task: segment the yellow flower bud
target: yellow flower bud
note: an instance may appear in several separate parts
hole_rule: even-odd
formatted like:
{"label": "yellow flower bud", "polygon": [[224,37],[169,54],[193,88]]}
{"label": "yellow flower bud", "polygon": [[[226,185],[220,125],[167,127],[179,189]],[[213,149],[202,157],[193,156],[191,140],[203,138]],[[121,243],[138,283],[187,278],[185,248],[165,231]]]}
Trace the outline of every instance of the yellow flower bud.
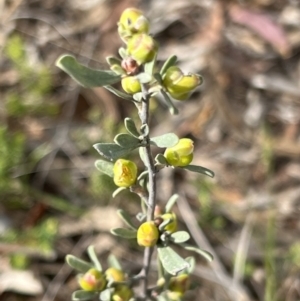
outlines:
{"label": "yellow flower bud", "polygon": [[123,272],[121,270],[111,267],[112,268],[108,268],[105,272],[105,275],[108,281],[112,279],[115,282],[121,282],[125,280],[125,276]]}
{"label": "yellow flower bud", "polygon": [[136,77],[134,76],[129,76],[122,78],[121,83],[123,89],[126,93],[130,94],[134,94],[141,91],[141,87],[140,83]]}
{"label": "yellow flower bud", "polygon": [[133,296],[133,291],[126,285],[118,285],[115,290],[112,296],[112,300],[115,301],[129,301]]}
{"label": "yellow flower bud", "polygon": [[137,241],[140,246],[149,247],[155,246],[159,237],[159,232],[157,227],[153,221],[147,221],[149,222],[144,222],[139,228],[137,232]]}
{"label": "yellow flower bud", "polygon": [[113,168],[114,178],[114,182],[117,186],[122,187],[129,187],[135,183],[137,176],[137,167],[135,163],[131,161],[123,159],[118,159],[115,163]]}
{"label": "yellow flower bud", "polygon": [[155,57],[158,47],[156,41],[150,36],[146,34],[135,34],[129,39],[127,47],[127,51],[130,56],[139,64],[142,64],[150,61]]}
{"label": "yellow flower bud", "polygon": [[173,277],[171,277],[169,285],[169,289],[172,293],[171,296],[173,296],[172,300],[176,300],[179,298],[177,297],[182,297],[185,292],[189,289],[190,285],[190,279],[188,274],[183,274]]}
{"label": "yellow flower bud", "polygon": [[180,68],[176,66],[173,66],[169,68],[164,76],[163,81],[163,85],[174,99],[180,100],[184,100],[188,98],[191,92],[198,86],[202,83],[202,77],[196,74],[184,75],[180,69]]}
{"label": "yellow flower bud", "polygon": [[135,8],[128,8],[123,11],[123,12],[118,23],[118,32],[120,36],[124,42],[127,42],[130,37],[135,34],[146,33],[146,35],[149,31],[149,22],[143,15],[142,11],[139,10]]}
{"label": "yellow flower bud", "polygon": [[180,139],[178,143],[174,146],[166,149],[164,155],[169,165],[176,166],[186,166],[190,164],[193,158],[193,153],[194,147],[192,139],[184,138]]}
{"label": "yellow flower bud", "polygon": [[86,291],[102,291],[105,287],[107,282],[106,281],[105,277],[102,272],[99,271],[93,268],[89,270],[86,273],[80,277],[78,281],[81,288]]}
{"label": "yellow flower bud", "polygon": [[167,220],[172,219],[172,223],[171,221],[166,227],[165,225],[164,230],[169,231],[171,233],[175,232],[176,230],[177,232],[177,218],[175,214],[176,213],[166,213],[161,216],[163,220]]}

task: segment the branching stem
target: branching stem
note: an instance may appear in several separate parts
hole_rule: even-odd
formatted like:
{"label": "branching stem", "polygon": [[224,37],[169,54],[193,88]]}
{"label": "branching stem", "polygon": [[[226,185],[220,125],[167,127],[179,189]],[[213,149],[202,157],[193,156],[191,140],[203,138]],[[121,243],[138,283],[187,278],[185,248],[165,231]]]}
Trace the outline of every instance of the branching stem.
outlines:
{"label": "branching stem", "polygon": [[[145,158],[145,162],[148,172],[149,180],[148,191],[149,193],[148,198],[147,221],[153,220],[154,216],[154,210],[156,203],[156,174],[153,157],[151,151],[149,133],[145,138],[146,142],[146,146],[144,148]],[[148,285],[148,277],[153,249],[148,247],[149,248],[145,248],[144,254],[142,276],[143,274],[143,300],[147,300],[148,296],[147,297]],[[142,102],[141,109],[139,113],[142,124],[148,124],[149,120],[149,103],[150,97],[146,89],[145,85],[142,85],[142,89],[144,96]]]}

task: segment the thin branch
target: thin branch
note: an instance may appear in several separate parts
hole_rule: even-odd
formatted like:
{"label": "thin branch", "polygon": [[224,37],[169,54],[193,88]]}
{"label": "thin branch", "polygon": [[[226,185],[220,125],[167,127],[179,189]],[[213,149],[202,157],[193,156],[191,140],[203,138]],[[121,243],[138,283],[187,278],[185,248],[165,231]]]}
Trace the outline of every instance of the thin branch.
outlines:
{"label": "thin branch", "polygon": [[[148,188],[149,192],[148,198],[147,221],[153,220],[154,216],[154,211],[156,199],[156,174],[155,167],[150,145],[150,138],[148,133],[145,138],[146,146],[144,147],[145,153],[145,163],[148,170],[149,180],[149,184]],[[144,249],[143,269],[141,273],[143,276],[143,297],[142,295],[143,300],[147,300],[148,282],[148,275],[150,267],[152,254],[154,249],[149,247]],[[144,95],[139,113],[140,118],[143,125],[146,124],[148,125],[149,119],[149,103],[150,97],[146,89],[145,85],[142,85],[142,90]]]}

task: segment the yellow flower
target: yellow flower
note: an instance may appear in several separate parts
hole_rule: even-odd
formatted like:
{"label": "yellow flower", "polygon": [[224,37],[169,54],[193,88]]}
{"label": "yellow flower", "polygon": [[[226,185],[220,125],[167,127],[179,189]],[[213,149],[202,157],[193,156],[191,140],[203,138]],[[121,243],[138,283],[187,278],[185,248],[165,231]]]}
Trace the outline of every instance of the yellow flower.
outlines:
{"label": "yellow flower", "polygon": [[149,30],[149,22],[143,15],[142,11],[139,10],[135,8],[128,8],[123,11],[123,12],[118,23],[118,32],[123,41],[126,43],[131,36],[135,34],[145,33],[148,34]]}
{"label": "yellow flower", "polygon": [[187,138],[181,138],[178,143],[174,146],[166,149],[164,155],[169,165],[174,166],[186,166],[190,164],[193,158],[193,155],[194,145],[192,140]]}
{"label": "yellow flower", "polygon": [[106,281],[105,277],[102,272],[99,271],[93,268],[89,270],[86,273],[80,277],[78,281],[81,288],[86,291],[102,291],[105,287],[107,282]]}
{"label": "yellow flower", "polygon": [[190,279],[188,274],[183,274],[173,277],[171,277],[169,285],[169,291],[172,293],[168,295],[170,296],[172,300],[177,300],[182,297],[185,292],[189,289],[190,285]]}
{"label": "yellow flower", "polygon": [[133,291],[126,285],[118,285],[115,290],[112,296],[112,300],[115,301],[129,301],[133,296]]}
{"label": "yellow flower", "polygon": [[135,183],[136,182],[137,174],[137,167],[135,163],[129,160],[122,159],[118,159],[115,163],[113,168],[114,178],[114,182],[117,186],[122,187],[129,187]]}
{"label": "yellow flower", "polygon": [[166,213],[161,216],[164,221],[167,220],[171,219],[172,221],[166,226],[164,228],[165,231],[170,231],[168,232],[173,233],[177,231],[177,218],[175,214],[176,213]]}
{"label": "yellow flower", "polygon": [[157,227],[153,221],[147,221],[149,222],[144,222],[139,228],[137,232],[137,241],[140,246],[149,247],[155,246],[159,237],[159,232]]}
{"label": "yellow flower", "polygon": [[123,272],[123,271],[120,270],[112,267],[110,268],[109,268],[105,271],[105,275],[108,281],[112,279],[115,282],[121,282],[125,280],[125,276]]}
{"label": "yellow flower", "polygon": [[200,75],[194,74],[184,75],[180,68],[176,66],[171,66],[167,71],[163,78],[163,85],[171,96],[175,99],[179,100],[183,100],[187,99],[193,90],[202,83],[202,78]]}
{"label": "yellow flower", "polygon": [[134,34],[129,40],[127,46],[127,51],[130,56],[140,65],[147,62],[152,61],[155,56],[157,52],[158,46],[155,40],[150,36],[146,34]]}
{"label": "yellow flower", "polygon": [[129,76],[122,78],[121,83],[123,89],[126,93],[130,94],[134,94],[141,91],[141,87],[140,83],[136,77],[134,76]]}

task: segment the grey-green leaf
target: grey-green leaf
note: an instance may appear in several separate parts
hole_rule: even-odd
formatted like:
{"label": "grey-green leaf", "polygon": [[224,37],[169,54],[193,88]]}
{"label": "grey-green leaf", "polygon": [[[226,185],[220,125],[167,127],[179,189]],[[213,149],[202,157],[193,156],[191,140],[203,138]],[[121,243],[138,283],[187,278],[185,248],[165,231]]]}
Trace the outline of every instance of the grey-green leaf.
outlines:
{"label": "grey-green leaf", "polygon": [[126,56],[127,58],[127,53],[125,48],[121,47],[120,47],[118,51],[119,55],[124,59]]}
{"label": "grey-green leaf", "polygon": [[128,189],[125,187],[119,187],[112,193],[112,197],[114,198],[122,191]]}
{"label": "grey-green leaf", "polygon": [[189,267],[189,263],[187,262],[172,249],[169,247],[160,247],[156,250],[158,250],[158,254],[161,262],[164,268],[169,274],[174,275],[175,275],[181,271]]}
{"label": "grey-green leaf", "polygon": [[106,60],[109,65],[121,65],[121,60],[118,58],[113,56],[110,56],[106,57]]}
{"label": "grey-green leaf", "polygon": [[117,135],[116,135],[114,139],[114,142],[120,146],[124,148],[136,148],[140,145],[140,141],[138,138],[134,137],[131,135],[125,133],[121,133]]}
{"label": "grey-green leaf", "polygon": [[131,118],[128,117],[124,119],[124,121],[125,127],[130,134],[137,138],[141,135],[140,134],[138,131],[134,122]]}
{"label": "grey-green leaf", "polygon": [[111,177],[113,177],[114,176],[113,169],[114,164],[111,162],[110,162],[103,160],[96,160],[95,165],[96,168],[103,173]]}
{"label": "grey-green leaf", "polygon": [[96,292],[87,291],[83,290],[76,290],[78,291],[74,291],[72,295],[72,300],[74,301],[78,301],[93,300],[93,299],[96,294]]}
{"label": "grey-green leaf", "polygon": [[144,72],[142,72],[137,75],[136,76],[136,77],[139,81],[141,84],[145,84],[150,82],[152,78],[153,77],[149,74]]}
{"label": "grey-green leaf", "polygon": [[163,76],[170,67],[175,65],[177,61],[177,56],[175,55],[173,55],[169,57],[165,62],[160,71],[161,76]]}
{"label": "grey-green leaf", "polygon": [[175,243],[179,243],[177,244],[183,243],[189,240],[190,238],[190,236],[188,232],[184,231],[178,231],[171,234],[172,241]]}
{"label": "grey-green leaf", "polygon": [[175,105],[174,105],[172,101],[166,92],[162,89],[161,92],[164,98],[166,104],[169,110],[169,112],[173,115],[177,115],[179,112]]}
{"label": "grey-green leaf", "polygon": [[102,301],[110,301],[111,299],[111,290],[112,289],[108,288],[104,290],[100,293],[99,298]]}
{"label": "grey-green leaf", "polygon": [[157,154],[155,158],[155,161],[159,164],[164,165],[168,165],[168,163],[165,157],[161,154]]}
{"label": "grey-green leaf", "polygon": [[166,213],[171,212],[172,208],[177,201],[179,197],[179,195],[177,194],[175,194],[171,196],[167,203],[165,207],[165,211]]}
{"label": "grey-green leaf", "polygon": [[174,133],[168,133],[160,136],[154,137],[150,139],[151,143],[152,143],[158,147],[164,148],[168,147],[172,147],[176,145],[178,143],[179,139]]}
{"label": "grey-green leaf", "polygon": [[111,229],[111,233],[116,236],[118,236],[127,239],[131,239],[136,238],[137,234],[137,231],[135,230],[123,228],[113,228],[115,229]]}
{"label": "grey-green leaf", "polygon": [[194,273],[193,272],[194,270],[196,265],[196,261],[194,257],[192,256],[190,256],[184,259],[189,263],[190,267],[187,270],[188,274]]}
{"label": "grey-green leaf", "polygon": [[133,101],[133,97],[130,95],[115,88],[109,85],[105,85],[104,88],[106,89],[117,96],[121,98],[126,100]]}
{"label": "grey-green leaf", "polygon": [[133,149],[131,148],[124,148],[116,144],[112,143],[98,143],[92,146],[104,157],[108,160],[113,161],[121,157],[123,157],[129,154]]}
{"label": "grey-green leaf", "polygon": [[118,214],[127,226],[134,230],[137,230],[131,219],[131,217],[127,212],[122,209],[119,209],[117,212]]}
{"label": "grey-green leaf", "polygon": [[148,62],[144,64],[144,70],[147,74],[152,75],[153,73],[156,61],[156,56],[155,56],[152,61]]}
{"label": "grey-green leaf", "polygon": [[93,266],[92,264],[78,258],[70,254],[66,256],[66,260],[67,264],[76,270],[83,273],[87,272],[89,269],[93,268]]}
{"label": "grey-green leaf", "polygon": [[141,102],[143,98],[143,93],[142,92],[138,92],[133,95],[133,99],[138,102]]}
{"label": "grey-green leaf", "polygon": [[194,172],[195,172],[206,175],[213,178],[214,176],[214,172],[206,168],[201,166],[192,165],[188,165],[181,168]]}
{"label": "grey-green leaf", "polygon": [[210,262],[213,260],[213,255],[207,251],[201,249],[193,246],[187,245],[183,245],[186,250],[192,251],[197,253],[202,256]]}
{"label": "grey-green leaf", "polygon": [[92,261],[95,267],[98,271],[102,271],[102,267],[95,252],[95,249],[93,245],[92,245],[88,247],[87,252],[91,261]]}
{"label": "grey-green leaf", "polygon": [[97,87],[109,85],[119,82],[121,80],[121,76],[111,71],[105,70],[98,70],[92,69],[81,64],[77,62],[74,56],[68,55],[62,55],[56,62],[56,66],[63,70],[69,75],[77,82],[81,85],[85,87]]}
{"label": "grey-green leaf", "polygon": [[113,267],[114,268],[122,271],[122,267],[120,263],[116,257],[117,256],[115,256],[112,254],[110,254],[108,258],[108,263],[109,267]]}

